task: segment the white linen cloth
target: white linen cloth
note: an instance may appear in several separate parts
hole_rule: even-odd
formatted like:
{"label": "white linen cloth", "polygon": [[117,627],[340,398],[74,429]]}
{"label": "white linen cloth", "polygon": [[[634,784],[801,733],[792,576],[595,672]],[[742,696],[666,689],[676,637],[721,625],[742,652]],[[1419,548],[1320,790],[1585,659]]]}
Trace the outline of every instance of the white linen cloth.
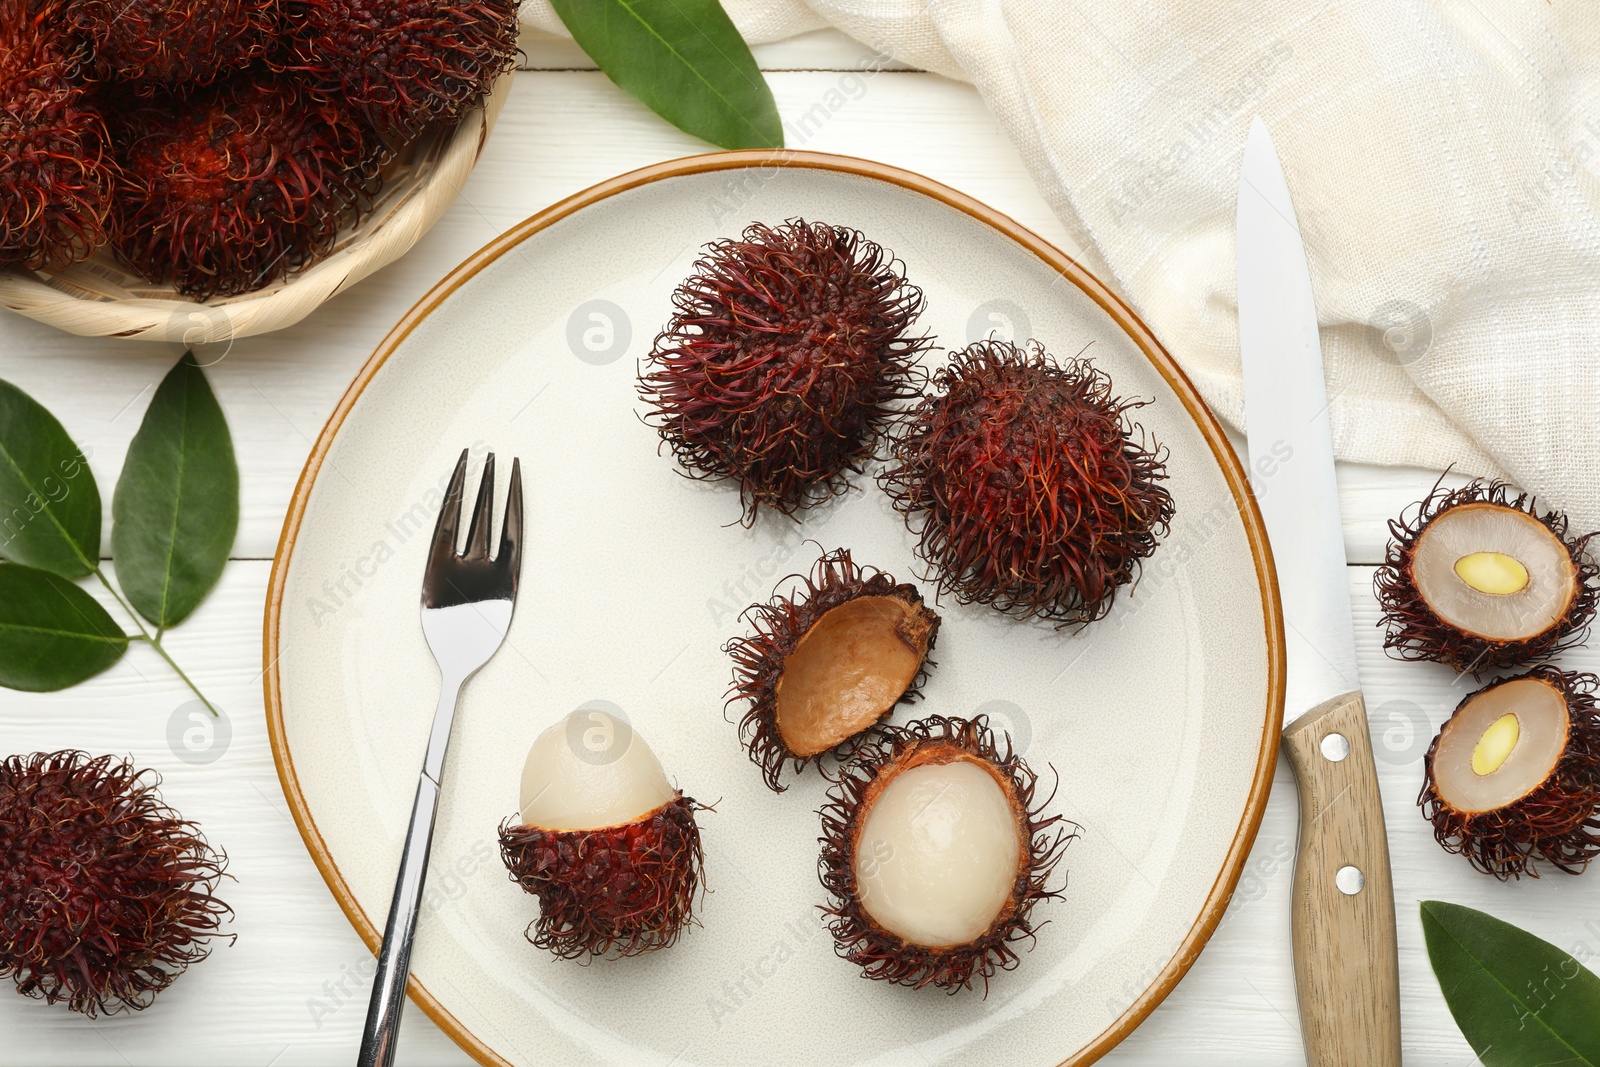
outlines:
{"label": "white linen cloth", "polygon": [[[723,0],[735,23],[753,44],[832,25],[901,62],[973,83],[1020,150],[1049,204],[1088,253],[1086,265],[1130,301],[1224,419],[1243,428],[1234,274],[1234,218],[1238,169],[1251,115],[1265,118],[1282,158],[1309,254],[1321,325],[1336,454],[1343,459],[1505,476],[1569,512],[1577,532],[1600,528],[1600,38],[1595,0],[1258,0],[1248,3],[1041,0]],[[565,32],[545,0],[524,0],[523,20],[552,33]]]}

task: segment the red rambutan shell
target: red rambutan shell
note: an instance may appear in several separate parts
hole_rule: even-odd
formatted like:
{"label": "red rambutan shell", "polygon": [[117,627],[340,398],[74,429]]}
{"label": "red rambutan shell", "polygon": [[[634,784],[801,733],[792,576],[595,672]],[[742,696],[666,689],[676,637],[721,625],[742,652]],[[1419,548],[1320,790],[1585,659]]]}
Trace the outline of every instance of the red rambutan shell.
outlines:
{"label": "red rambutan shell", "polygon": [[79,61],[72,43],[57,30],[58,6],[21,0],[0,0],[0,266],[15,264],[34,270],[59,268],[88,257],[107,242],[107,224],[116,179],[114,165],[107,150],[104,124],[83,88],[73,80]]}
{"label": "red rambutan shell", "polygon": [[694,919],[693,908],[702,877],[703,853],[694,811],[701,806],[680,792],[675,799],[630,823],[593,830],[557,830],[507,823],[500,828],[501,854],[513,881],[540,900],[540,914],[524,935],[532,944],[565,959],[633,956],[671,946]]}
{"label": "red rambutan shell", "polygon": [[1082,625],[1105,616],[1119,588],[1136,580],[1141,560],[1152,554],[1169,527],[1175,506],[1165,487],[1165,453],[1125,420],[1125,413],[1149,402],[1114,397],[1110,377],[1083,357],[1058,364],[1034,341],[1026,350],[1008,342],[988,339],[964,348],[933,376],[932,390],[898,427],[891,464],[878,479],[919,537],[918,554],[935,569],[940,593],[951,593],[962,603],[985,603],[1016,616]]}
{"label": "red rambutan shell", "polygon": [[[1043,814],[1055,794],[1037,799],[1037,776],[1006,740],[1002,748],[984,715],[968,719],[933,716],[898,727],[881,727],[865,739],[852,761],[828,776],[835,781],[820,812],[822,828],[819,876],[831,900],[822,910],[835,941],[836,955],[860,966],[864,977],[916,988],[933,986],[953,993],[982,981],[986,994],[990,977],[1018,966],[1017,943],[1035,938],[1034,906],[1044,900],[1059,899],[1062,891],[1049,889],[1050,877],[1079,829],[1059,816]],[[1012,895],[986,932],[967,944],[939,947],[912,944],[877,924],[864,908],[857,883],[855,861],[865,814],[891,780],[906,769],[961,759],[984,763],[1011,801],[1022,846]]]}
{"label": "red rambutan shell", "polygon": [[382,133],[410,137],[435,122],[453,122],[485,101],[498,77],[515,66],[518,34],[517,0],[283,0],[290,37],[285,52],[272,62],[280,69],[310,77],[316,86],[355,107]]}
{"label": "red rambutan shell", "polygon": [[253,291],[328,254],[342,228],[368,207],[382,153],[381,144],[363,119],[337,103],[282,78],[236,79],[184,100],[161,98],[137,105],[122,117],[115,132],[123,168],[118,253],[150,281],[169,283],[185,295],[199,300]]}
{"label": "red rambutan shell", "polygon": [[[884,598],[900,602],[895,614],[884,613],[885,623],[917,658],[916,672],[909,685],[882,708],[880,718],[890,716],[896,704],[916,702],[931,663],[927,658],[936,643],[941,618],[926,606],[915,584],[897,583],[891,575],[855,564],[847,548],[821,555],[809,576],[800,576],[804,585],[793,596],[778,594],[769,603],[754,605],[744,613],[755,631],[748,637],[732,640],[724,648],[734,662],[734,680],[727,694],[729,704],[744,703],[738,731],[752,762],[761,768],[766,785],[776,793],[786,790],[780,779],[786,762],[797,772],[825,755],[846,759],[864,732],[845,739],[824,752],[795,752],[779,722],[780,687],[785,671],[804,639],[830,611],[867,597],[880,604]],[[859,689],[864,681],[856,661],[847,683]],[[864,645],[858,639],[841,652],[859,657]]]}
{"label": "red rambutan shell", "polygon": [[95,78],[127,82],[159,82],[173,87],[206,84],[265,55],[277,29],[278,0],[73,0],[67,13],[73,29],[88,44],[87,67]]}
{"label": "red rambutan shell", "polygon": [[205,958],[223,920],[232,911],[213,895],[227,860],[209,846],[195,827],[163,804],[156,791],[160,778],[105,755],[94,759],[79,751],[13,756],[0,762],[0,978],[13,977],[19,992],[93,1016],[144,1008],[191,964]]}
{"label": "red rambutan shell", "polygon": [[876,457],[882,432],[901,402],[918,396],[917,358],[931,340],[908,333],[924,305],[920,290],[906,281],[901,263],[858,231],[794,218],[778,227],[751,224],[740,239],[712,242],[673,296],[674,314],[654,344],[639,391],[651,410],[648,419],[689,477],[738,481],[747,525],[762,506],[790,515],[845,490],[848,476]]}

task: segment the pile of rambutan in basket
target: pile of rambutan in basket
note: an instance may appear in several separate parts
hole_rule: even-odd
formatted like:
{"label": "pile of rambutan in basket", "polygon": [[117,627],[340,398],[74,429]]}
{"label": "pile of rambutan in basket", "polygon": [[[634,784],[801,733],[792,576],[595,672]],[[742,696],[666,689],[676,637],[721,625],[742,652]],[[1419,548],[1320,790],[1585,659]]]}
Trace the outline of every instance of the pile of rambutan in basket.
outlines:
{"label": "pile of rambutan in basket", "polygon": [[82,0],[0,0],[0,266],[55,271],[105,250],[150,282],[197,301],[253,292],[330,254],[339,233],[369,210],[389,163],[408,142],[481,106],[498,77],[515,64],[518,0]]}

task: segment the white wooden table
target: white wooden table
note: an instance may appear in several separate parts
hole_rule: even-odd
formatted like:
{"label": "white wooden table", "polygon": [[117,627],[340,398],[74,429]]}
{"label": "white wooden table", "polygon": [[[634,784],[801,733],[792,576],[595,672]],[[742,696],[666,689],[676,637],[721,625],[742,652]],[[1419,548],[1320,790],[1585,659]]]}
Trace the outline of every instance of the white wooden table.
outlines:
{"label": "white wooden table", "polygon": [[[165,774],[165,797],[229,853],[236,945],[220,948],[142,1013],[92,1021],[0,990],[0,1063],[322,1064],[352,1061],[364,1015],[369,955],[330,897],[289,817],[268,748],[263,716],[261,637],[263,596],[285,509],[310,446],[351,378],[392,324],[449,269],[516,221],[603,178],[641,165],[706,150],[619,92],[569,43],[533,39],[527,64],[478,168],[455,206],[409,256],[282,333],[238,342],[208,373],[230,420],[242,474],[243,511],[233,561],[206,605],[168,638],[172,652],[226,713],[233,733],[224,753],[209,766],[187,763],[168,742],[169,723],[192,697],[148,648],[135,645],[118,666],[79,688],[45,696],[0,691],[0,754],[71,747],[124,754]],[[1440,851],[1414,805],[1427,742],[1466,690],[1442,667],[1391,662],[1382,653],[1370,581],[1385,546],[1385,522],[1433,484],[1435,472],[1345,465],[1339,472],[1358,645],[1388,821],[1397,899],[1407,1065],[1475,1063],[1449,1015],[1425,958],[1416,901],[1436,897],[1487,909],[1587,959],[1600,953],[1600,873],[1501,885]],[[819,33],[756,49],[789,126],[789,146],[865,156],[930,175],[991,204],[1071,252],[1074,248],[973,89],[926,73],[889,69],[862,78],[871,53],[833,33]],[[1119,1065],[1278,1065],[1302,1062],[1291,969],[1288,908],[1297,808],[1287,769],[1280,766],[1269,808],[1233,903],[1207,949],[1167,1001],[1104,1062]],[[0,373],[55,411],[86,450],[106,500],[150,392],[180,353],[169,346],[73,338],[12,315],[0,318]],[[405,1017],[400,1060],[411,1064],[471,1062],[414,1008]],[[1568,667],[1600,670],[1600,654],[1591,648],[1567,656]]]}

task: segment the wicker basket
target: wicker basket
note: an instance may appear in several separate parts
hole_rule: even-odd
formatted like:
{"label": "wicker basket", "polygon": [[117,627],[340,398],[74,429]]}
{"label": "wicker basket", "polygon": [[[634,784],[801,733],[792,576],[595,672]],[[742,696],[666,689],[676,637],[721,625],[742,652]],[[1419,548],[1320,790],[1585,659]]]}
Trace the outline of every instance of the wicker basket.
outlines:
{"label": "wicker basket", "polygon": [[477,161],[514,82],[514,72],[498,80],[485,107],[469,113],[456,127],[427,134],[407,146],[385,171],[385,179],[370,213],[340,235],[331,254],[310,267],[254,292],[202,303],[183,298],[170,289],[152,285],[131,272],[107,250],[59,272],[0,271],[0,305],[73,334],[195,344],[231,340],[285,328],[305,318],[323,302],[404,255],[441,216],[458,195]]}

